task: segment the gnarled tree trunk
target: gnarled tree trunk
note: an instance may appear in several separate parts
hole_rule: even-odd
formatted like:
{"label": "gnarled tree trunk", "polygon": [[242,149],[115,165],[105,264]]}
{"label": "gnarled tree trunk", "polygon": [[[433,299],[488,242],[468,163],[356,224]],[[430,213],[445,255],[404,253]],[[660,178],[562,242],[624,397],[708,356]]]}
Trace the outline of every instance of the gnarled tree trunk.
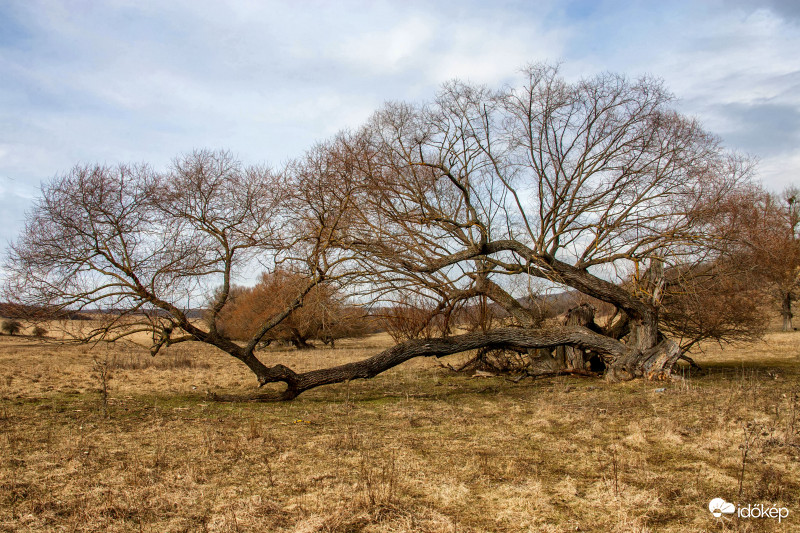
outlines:
{"label": "gnarled tree trunk", "polygon": [[643,353],[632,349],[623,343],[592,331],[583,326],[565,326],[557,328],[538,329],[528,328],[501,328],[484,333],[476,332],[444,338],[408,340],[367,359],[334,367],[301,373],[296,373],[283,365],[261,368],[256,371],[260,385],[276,382],[284,382],[288,385],[282,399],[292,399],[305,391],[322,385],[345,382],[354,379],[368,379],[415,357],[437,357],[483,348],[510,349],[524,351],[529,349],[552,348],[563,345],[591,350],[600,354],[609,366],[628,373],[630,377],[620,374],[614,379],[628,379],[639,376],[660,377],[663,369],[670,368],[679,355],[676,344],[669,341],[660,342],[658,348]]}
{"label": "gnarled tree trunk", "polygon": [[[595,331],[599,330],[594,321],[594,317],[595,311],[594,307],[588,304],[582,304],[569,310],[563,323],[568,326],[583,326]],[[563,346],[564,356],[563,363],[566,370],[585,370],[589,357],[588,351],[578,346]]]}
{"label": "gnarled tree trunk", "polygon": [[[561,345],[553,349],[543,348],[528,351],[531,361],[527,372],[532,375],[544,375],[565,372],[582,372],[586,370],[593,353],[579,346]],[[600,330],[594,320],[595,310],[593,306],[584,303],[569,310],[566,314],[562,322],[566,326],[581,326],[599,334]]]}
{"label": "gnarled tree trunk", "polygon": [[613,382],[629,380],[642,377],[652,380],[667,380],[671,378],[673,367],[682,354],[679,345],[670,339],[664,339],[654,346],[644,351],[633,350],[624,357],[615,360],[608,367],[606,373],[606,379]]}

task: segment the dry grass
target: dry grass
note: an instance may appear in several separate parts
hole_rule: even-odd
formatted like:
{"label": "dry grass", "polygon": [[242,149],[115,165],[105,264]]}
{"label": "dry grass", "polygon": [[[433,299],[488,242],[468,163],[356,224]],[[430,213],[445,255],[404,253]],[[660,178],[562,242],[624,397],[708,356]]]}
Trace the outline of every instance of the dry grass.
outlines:
{"label": "dry grass", "polygon": [[[285,531],[308,532],[392,531],[455,532],[490,531],[800,531],[800,333],[772,334],[765,343],[723,351],[713,346],[696,358],[711,372],[666,385],[641,382],[615,385],[575,377],[515,383],[498,378],[473,379],[452,373],[427,360],[413,361],[374,379],[313,390],[288,403],[254,402],[254,380],[240,363],[200,345],[178,344],[153,360],[136,345],[61,347],[28,338],[0,338],[0,531]],[[305,369],[361,358],[388,344],[386,337],[374,337],[330,350],[261,352],[267,360]],[[789,520],[714,519],[706,506],[716,496],[730,501],[776,504],[790,508]],[[103,401],[97,364],[106,364],[107,405]],[[238,395],[240,402],[213,401],[208,392]]]}

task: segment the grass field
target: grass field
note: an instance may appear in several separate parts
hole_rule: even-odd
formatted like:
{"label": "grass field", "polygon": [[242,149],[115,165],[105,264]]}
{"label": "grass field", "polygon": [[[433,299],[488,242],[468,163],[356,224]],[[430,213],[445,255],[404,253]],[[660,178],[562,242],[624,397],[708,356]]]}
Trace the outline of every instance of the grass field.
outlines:
{"label": "grass field", "polygon": [[[63,347],[27,337],[0,337],[0,531],[136,531],[295,532],[416,531],[426,532],[531,531],[800,531],[800,333],[770,333],[764,343],[722,350],[712,345],[695,357],[708,371],[670,384],[637,381],[613,386],[597,380],[567,377],[515,383],[498,377],[474,378],[454,373],[429,360],[414,360],[373,380],[320,388],[285,403],[251,401],[255,381],[241,363],[199,344],[178,344],[152,360],[145,349],[129,344]],[[380,335],[329,350],[261,352],[265,360],[307,369],[365,357],[390,344]],[[791,512],[786,519],[713,518],[707,504],[715,496],[735,503],[785,507]]]}

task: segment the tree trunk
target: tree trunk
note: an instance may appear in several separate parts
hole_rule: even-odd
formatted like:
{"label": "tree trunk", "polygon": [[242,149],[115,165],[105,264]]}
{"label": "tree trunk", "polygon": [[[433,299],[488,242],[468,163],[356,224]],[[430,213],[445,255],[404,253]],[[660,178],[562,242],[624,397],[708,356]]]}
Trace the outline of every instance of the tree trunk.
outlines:
{"label": "tree trunk", "polygon": [[317,348],[312,344],[307,341],[307,339],[300,336],[296,336],[291,339],[292,344],[294,345],[296,349],[301,350],[309,350]]}
{"label": "tree trunk", "polygon": [[629,380],[642,377],[651,380],[670,380],[672,375],[672,369],[682,353],[678,344],[669,339],[664,339],[654,346],[644,351],[634,350],[624,357],[615,360],[608,367],[606,373],[606,379],[612,382]]}
{"label": "tree trunk", "polygon": [[653,315],[633,320],[630,326],[630,331],[627,344],[633,348],[642,351],[648,350],[657,344],[659,339],[659,332],[657,318]]}
{"label": "tree trunk", "polygon": [[278,365],[260,370],[257,374],[260,385],[276,382],[283,382],[288,385],[282,399],[292,399],[304,391],[323,385],[343,382],[355,379],[368,379],[415,357],[439,357],[487,347],[500,349],[505,348],[520,351],[539,348],[551,348],[562,345],[581,346],[601,354],[610,362],[631,356],[631,350],[624,344],[580,326],[566,326],[558,328],[537,329],[517,328],[505,328],[493,330],[486,333],[476,332],[444,338],[408,340],[367,359],[334,367],[306,372],[298,374],[283,365]]}
{"label": "tree trunk", "polygon": [[[600,328],[595,325],[594,318],[595,309],[590,304],[582,304],[569,310],[563,323],[568,326],[581,326],[586,327],[595,331]],[[586,362],[588,359],[588,352],[582,348],[577,346],[563,346],[563,362],[559,353],[556,358],[562,363],[565,369],[570,370],[585,370]]]}
{"label": "tree trunk", "polygon": [[657,313],[651,313],[642,317],[631,320],[627,343],[631,350],[627,356],[613,361],[606,370],[606,378],[610,381],[623,381],[643,377],[653,380],[662,380],[670,378],[672,369],[682,353],[678,344],[671,340],[663,337],[659,331]]}
{"label": "tree trunk", "polygon": [[[581,372],[586,370],[590,359],[596,354],[579,346],[562,345],[554,348],[541,348],[529,350],[530,364],[527,372],[531,375],[548,375],[561,372]],[[600,328],[594,321],[595,308],[589,304],[582,304],[569,310],[562,321],[565,326],[578,326],[585,327],[594,332],[600,333]],[[600,368],[594,368],[594,372],[602,372],[604,365],[600,364]]]}
{"label": "tree trunk", "polygon": [[631,320],[631,330],[627,344],[597,332],[598,328],[593,319],[593,312],[591,308],[576,310],[565,320],[569,325],[539,329],[531,328],[506,328],[433,339],[411,339],[361,361],[297,374],[283,364],[254,370],[261,386],[268,383],[283,382],[287,385],[281,399],[292,399],[307,390],[324,385],[344,382],[354,379],[370,379],[395,366],[416,357],[441,357],[452,354],[481,349],[511,350],[529,354],[532,359],[530,370],[531,374],[585,373],[585,354],[590,351],[597,355],[605,365],[605,376],[610,381],[622,381],[641,377],[653,380],[669,379],[674,365],[682,353],[675,341],[659,337],[656,314]]}
{"label": "tree trunk", "polygon": [[793,318],[792,307],[792,296],[790,292],[786,291],[781,294],[781,300],[782,308],[781,306],[782,326],[782,331],[786,332],[793,331],[792,318]]}

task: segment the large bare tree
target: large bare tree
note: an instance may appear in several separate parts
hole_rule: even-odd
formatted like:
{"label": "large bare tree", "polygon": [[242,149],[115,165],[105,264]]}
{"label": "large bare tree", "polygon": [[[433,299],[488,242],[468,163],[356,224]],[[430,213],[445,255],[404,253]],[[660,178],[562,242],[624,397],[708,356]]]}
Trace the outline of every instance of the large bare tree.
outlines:
{"label": "large bare tree", "polygon": [[[309,214],[289,177],[262,167],[245,167],[228,152],[197,151],[176,160],[168,172],[156,173],[146,166],[79,166],[43,186],[43,193],[29,217],[24,232],[11,247],[8,262],[9,276],[6,293],[34,309],[83,311],[94,319],[64,332],[80,341],[115,340],[145,331],[153,334],[151,351],[155,356],[163,346],[191,340],[208,343],[243,361],[259,378],[269,371],[253,353],[259,342],[301,305],[305,296],[324,280],[335,280],[338,261],[328,245],[328,233],[338,224],[335,216],[321,210],[319,218]],[[277,268],[301,273],[303,282],[296,285],[295,292],[251,329],[245,343],[236,343],[217,326],[231,298],[234,279],[247,277],[254,269]],[[213,295],[202,322],[192,318],[190,311],[193,295],[195,305]]]}
{"label": "large bare tree", "polygon": [[782,195],[782,207],[779,211],[780,215],[776,221],[777,231],[781,233],[777,240],[784,243],[783,248],[778,248],[775,256],[772,280],[777,291],[777,295],[781,305],[782,327],[783,331],[790,331],[794,329],[792,323],[793,314],[792,309],[793,302],[800,298],[800,189],[793,186],[786,189]]}
{"label": "large bare tree", "polygon": [[[498,91],[456,82],[445,85],[435,100],[426,105],[388,104],[361,128],[318,145],[279,176],[234,165],[235,173],[207,172],[201,161],[211,157],[214,169],[229,158],[201,152],[178,162],[169,175],[128,179],[128,173],[149,174],[148,169],[79,169],[50,185],[11,254],[18,294],[39,294],[42,302],[85,306],[103,300],[128,309],[158,309],[158,324],[167,313],[169,332],[161,325],[159,345],[187,338],[209,342],[247,363],[260,383],[285,382],[285,399],[317,386],[374,376],[415,356],[440,356],[477,349],[510,350],[525,354],[540,372],[584,372],[590,356],[602,361],[607,379],[667,379],[681,353],[675,325],[664,320],[670,286],[690,272],[715,277],[731,248],[726,199],[749,186],[749,161],[729,153],[695,121],[672,110],[671,96],[656,79],[631,80],[610,73],[569,84],[549,65],[528,67],[523,85]],[[329,278],[345,281],[347,290],[361,298],[386,303],[416,301],[435,320],[445,320],[441,336],[408,340],[363,361],[298,374],[285,366],[264,367],[252,353],[257,342],[297,307],[314,284]],[[285,309],[266,320],[243,348],[219,333],[215,320],[226,304],[234,268],[255,259],[273,265],[283,262],[304,268],[312,281]],[[542,323],[540,311],[527,305],[534,287],[574,290],[613,306],[617,314],[598,325],[588,305],[559,323]],[[188,319],[176,303],[190,286],[207,277],[222,285],[204,330]],[[505,324],[458,335],[447,323],[461,309],[480,302],[504,309]]]}
{"label": "large bare tree", "polygon": [[371,272],[370,280],[388,293],[409,291],[429,297],[444,311],[464,300],[486,296],[514,317],[531,343],[539,345],[535,314],[519,302],[519,290],[536,277],[615,305],[619,317],[601,334],[588,328],[570,330],[570,342],[603,354],[610,378],[667,377],[681,350],[659,326],[665,287],[664,269],[716,261],[725,250],[725,236],[717,232],[724,198],[748,182],[749,162],[728,153],[694,121],[670,109],[670,95],[654,79],[628,80],[610,73],[569,85],[552,66],[529,67],[523,87],[497,92],[456,82],[446,85],[435,102],[425,106],[391,105],[380,111],[362,131],[348,139],[358,163],[350,178],[360,183],[365,193],[355,205],[359,209],[340,245],[361,254],[362,268]]}

